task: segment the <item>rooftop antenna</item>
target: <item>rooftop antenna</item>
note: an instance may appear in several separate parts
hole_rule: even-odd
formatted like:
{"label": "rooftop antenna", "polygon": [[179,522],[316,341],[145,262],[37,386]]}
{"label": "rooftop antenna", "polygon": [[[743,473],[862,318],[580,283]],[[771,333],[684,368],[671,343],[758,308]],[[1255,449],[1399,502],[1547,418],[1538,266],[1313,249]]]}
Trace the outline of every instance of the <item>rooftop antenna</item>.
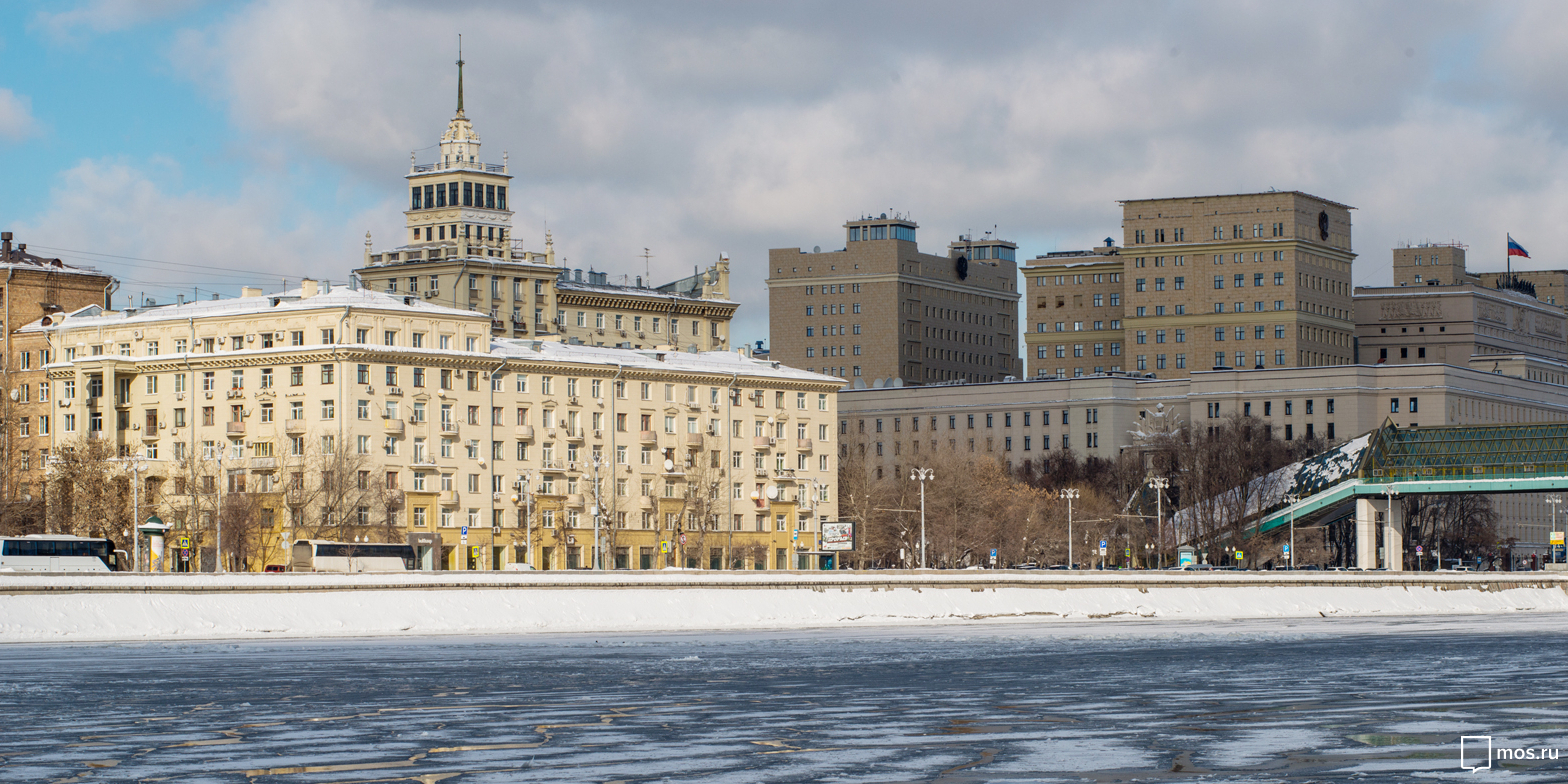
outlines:
{"label": "rooftop antenna", "polygon": [[645,274],[644,281],[651,285],[651,267],[650,260],[652,256],[649,248],[645,247],[642,256],[645,262]]}
{"label": "rooftop antenna", "polygon": [[464,113],[463,88],[463,77],[462,70],[464,63],[461,51],[461,34],[459,34],[459,57],[456,63],[458,67],[457,115],[461,117]]}

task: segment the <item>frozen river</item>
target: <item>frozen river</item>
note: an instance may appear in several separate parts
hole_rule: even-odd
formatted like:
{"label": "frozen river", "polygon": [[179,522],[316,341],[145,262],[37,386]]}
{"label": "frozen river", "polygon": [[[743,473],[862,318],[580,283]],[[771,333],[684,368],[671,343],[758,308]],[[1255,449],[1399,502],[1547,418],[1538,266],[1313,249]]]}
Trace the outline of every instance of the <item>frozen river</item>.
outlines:
{"label": "frozen river", "polygon": [[0,732],[0,781],[331,782],[885,782],[1386,781],[1568,781],[1568,762],[1516,763],[1513,772],[1468,773],[1459,767],[1459,735],[1492,735],[1495,747],[1568,748],[1568,618],[1539,615],[1489,619],[1331,620],[1180,624],[1166,622],[938,627],[846,632],[336,640],[330,641],[0,647],[0,700],[7,720]]}

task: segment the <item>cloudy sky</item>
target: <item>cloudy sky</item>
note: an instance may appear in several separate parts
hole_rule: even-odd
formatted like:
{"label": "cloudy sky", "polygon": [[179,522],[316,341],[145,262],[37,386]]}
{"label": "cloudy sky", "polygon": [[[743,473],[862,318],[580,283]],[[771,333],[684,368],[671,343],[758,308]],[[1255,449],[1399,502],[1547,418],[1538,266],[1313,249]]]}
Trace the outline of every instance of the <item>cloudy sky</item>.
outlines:
{"label": "cloudy sky", "polygon": [[1411,2],[609,3],[277,1],[91,0],[0,6],[0,202],[0,226],[42,250],[119,275],[128,294],[170,298],[175,290],[232,293],[247,282],[274,288],[306,274],[341,281],[360,260],[366,230],[387,241],[399,235],[409,152],[427,161],[454,108],[456,37],[463,34],[467,109],[493,162],[510,152],[516,234],[537,249],[548,225],[570,266],[640,274],[644,247],[661,282],[729,253],[736,270],[737,340],[766,338],[765,258],[769,247],[841,247],[843,220],[887,209],[910,213],[921,225],[922,250],[939,253],[959,232],[992,230],[1020,244],[1020,258],[1121,237],[1117,200],[1294,188],[1355,206],[1356,284],[1387,283],[1391,247],[1403,242],[1466,242],[1473,270],[1501,269],[1506,232],[1532,251],[1534,268],[1565,267],[1568,202],[1568,4]]}

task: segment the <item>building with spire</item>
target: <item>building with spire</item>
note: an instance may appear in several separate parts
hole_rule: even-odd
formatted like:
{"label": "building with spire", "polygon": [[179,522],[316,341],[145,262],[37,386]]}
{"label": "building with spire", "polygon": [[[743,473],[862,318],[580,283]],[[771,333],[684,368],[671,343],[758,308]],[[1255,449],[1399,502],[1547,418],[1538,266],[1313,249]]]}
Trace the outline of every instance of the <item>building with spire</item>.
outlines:
{"label": "building with spire", "polygon": [[464,111],[462,59],[458,64],[457,110],[440,139],[438,160],[421,164],[413,152],[406,178],[409,190],[403,237],[397,246],[376,250],[367,231],[363,266],[354,272],[368,287],[394,295],[413,295],[440,305],[489,314],[494,336],[519,337],[636,349],[721,350],[729,348],[729,325],[738,303],[730,300],[728,255],[688,278],[656,287],[641,277],[621,276],[621,283],[611,283],[608,273],[567,268],[557,260],[553,237],[546,231],[542,251],[526,250],[512,228],[513,211],[508,207],[509,161],[504,152],[500,163],[486,163],[480,156],[481,140]]}

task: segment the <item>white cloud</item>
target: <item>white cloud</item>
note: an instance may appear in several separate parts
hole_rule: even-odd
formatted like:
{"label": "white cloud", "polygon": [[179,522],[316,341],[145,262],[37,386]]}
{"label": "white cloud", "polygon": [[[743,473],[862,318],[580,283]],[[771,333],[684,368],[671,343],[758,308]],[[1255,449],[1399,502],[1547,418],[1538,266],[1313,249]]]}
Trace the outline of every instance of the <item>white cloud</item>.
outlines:
{"label": "white cloud", "polygon": [[35,23],[56,40],[73,40],[86,33],[99,34],[118,31],[186,12],[202,4],[205,0],[89,0],[70,9],[57,12],[40,11],[35,18]]}
{"label": "white cloud", "polygon": [[[1276,189],[1300,189],[1357,206],[1358,284],[1386,282],[1390,247],[1401,240],[1455,239],[1471,243],[1473,266],[1491,265],[1505,230],[1546,251],[1568,243],[1568,229],[1553,218],[1567,200],[1562,79],[1568,9],[1558,4],[1490,6],[1456,3],[999,4],[974,8],[940,4],[808,4],[777,7],[504,4],[446,5],[268,0],[241,9],[212,28],[187,32],[177,49],[182,67],[227,105],[259,167],[302,158],[331,162],[398,202],[407,150],[431,146],[453,110],[455,38],[465,35],[467,106],[492,160],[510,150],[519,233],[537,246],[547,221],[571,264],[638,275],[642,247],[654,248],[654,278],[674,277],[727,251],[736,259],[741,338],[766,334],[764,263],[768,247],[840,247],[842,220],[870,211],[908,210],[922,223],[923,249],[938,253],[958,232],[998,226],[1027,255],[1120,239],[1118,199]],[[364,231],[358,224],[324,229],[340,247]],[[380,233],[397,226],[396,209],[364,220]]]}
{"label": "white cloud", "polygon": [[31,112],[31,102],[27,95],[18,95],[8,88],[0,88],[0,139],[8,139],[15,140],[24,138],[34,131],[36,122]]}
{"label": "white cloud", "polygon": [[[199,281],[205,291],[219,290],[231,295],[246,283],[276,290],[284,277],[314,276],[346,281],[345,259],[358,260],[363,246],[291,203],[288,183],[260,178],[238,184],[232,197],[181,190],[179,165],[165,159],[137,165],[117,160],[84,160],[62,174],[38,215],[15,226],[16,236],[35,246],[40,254],[63,257],[68,263],[97,267],[122,279],[122,296],[133,297],[138,291],[168,299],[175,292],[190,294],[191,281]],[[80,254],[75,251],[104,251],[145,261]]]}

